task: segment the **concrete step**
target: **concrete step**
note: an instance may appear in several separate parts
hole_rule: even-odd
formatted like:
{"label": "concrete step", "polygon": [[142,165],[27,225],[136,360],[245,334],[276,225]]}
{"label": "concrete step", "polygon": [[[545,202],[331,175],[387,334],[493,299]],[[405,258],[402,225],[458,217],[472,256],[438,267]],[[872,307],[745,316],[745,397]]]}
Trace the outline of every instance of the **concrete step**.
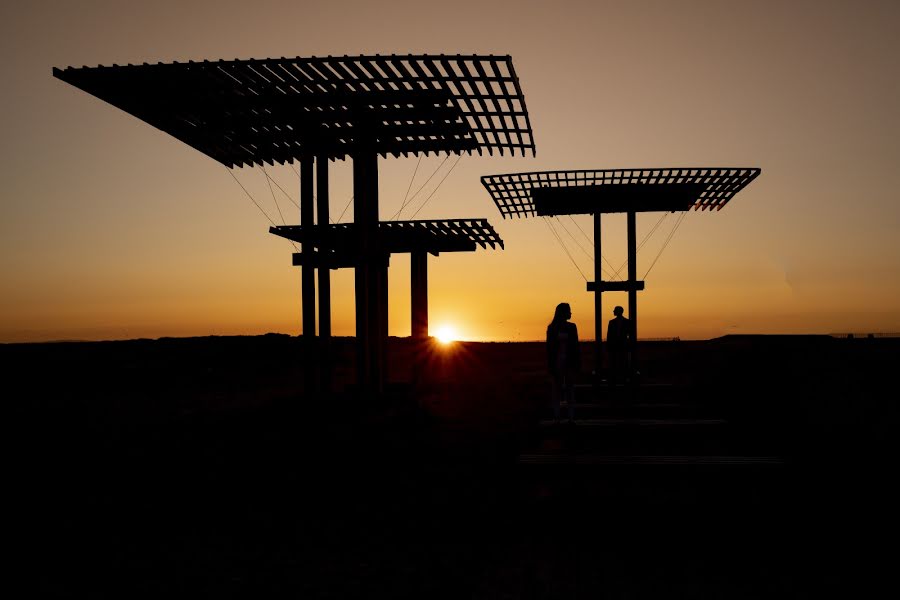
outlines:
{"label": "concrete step", "polygon": [[[577,418],[575,423],[579,428],[610,427],[672,427],[695,426],[721,426],[728,423],[723,419],[681,418],[641,418],[623,417]],[[561,425],[561,423],[550,419],[540,421],[540,427],[552,427]]]}
{"label": "concrete step", "polygon": [[[631,454],[613,455],[601,453],[578,452],[574,453],[527,453],[519,456],[518,469],[523,492],[541,498],[566,497],[564,509],[577,520],[585,517],[573,506],[573,499],[591,505],[592,499],[617,500],[623,502],[623,507],[631,507],[636,503],[666,507],[687,503],[694,508],[705,505],[712,509],[744,503],[768,500],[783,501],[784,484],[791,480],[791,468],[780,456],[729,454],[719,455],[697,454]],[[649,515],[636,514],[639,520]]]}
{"label": "concrete step", "polygon": [[[721,412],[712,407],[675,402],[663,403],[647,403],[641,402],[627,403],[591,402],[575,402],[574,409],[576,419],[712,419],[721,417]],[[542,418],[551,418],[553,414],[553,405],[548,402],[542,409],[541,414]],[[568,406],[563,402],[559,415],[564,418],[568,416]]]}
{"label": "concrete step", "polygon": [[554,452],[590,452],[611,455],[649,454],[655,455],[777,455],[781,452],[766,436],[755,436],[719,418],[626,418],[612,417],[579,419],[576,415],[576,422],[543,420],[534,431],[531,442],[522,448],[525,453],[537,450]]}
{"label": "concrete step", "polygon": [[704,466],[775,466],[784,464],[784,460],[777,456],[706,455],[613,455],[585,452],[574,453],[570,452],[539,452],[519,455],[519,464],[526,465],[557,465],[561,464],[580,465],[629,465]]}

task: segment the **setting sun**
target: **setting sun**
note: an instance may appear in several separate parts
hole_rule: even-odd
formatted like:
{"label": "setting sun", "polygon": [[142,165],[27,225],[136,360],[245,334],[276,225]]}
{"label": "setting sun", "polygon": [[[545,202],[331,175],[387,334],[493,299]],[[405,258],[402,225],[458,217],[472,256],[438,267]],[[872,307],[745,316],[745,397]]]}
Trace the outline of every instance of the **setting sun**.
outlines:
{"label": "setting sun", "polygon": [[448,325],[440,326],[435,334],[436,339],[441,343],[446,345],[451,343],[457,339],[457,333],[454,327]]}

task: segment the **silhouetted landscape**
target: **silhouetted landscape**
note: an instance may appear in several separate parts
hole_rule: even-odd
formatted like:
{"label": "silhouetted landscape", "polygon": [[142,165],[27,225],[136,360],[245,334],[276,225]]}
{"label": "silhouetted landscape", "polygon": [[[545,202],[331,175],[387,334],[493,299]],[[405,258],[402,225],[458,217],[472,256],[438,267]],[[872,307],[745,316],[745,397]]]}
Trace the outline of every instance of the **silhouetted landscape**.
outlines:
{"label": "silhouetted landscape", "polygon": [[[23,476],[12,492],[22,503],[20,525],[36,594],[47,596],[293,595],[299,597],[503,598],[812,597],[841,585],[858,592],[891,572],[895,501],[892,447],[898,421],[895,393],[900,338],[840,339],[824,336],[731,336],[707,341],[640,342],[642,386],[592,391],[587,373],[577,389],[576,425],[551,423],[544,343],[458,343],[445,347],[391,337],[389,383],[383,396],[366,400],[353,385],[353,338],[333,339],[335,390],[330,395],[303,393],[304,366],[316,352],[306,352],[302,338],[271,334],[262,336],[0,345],[7,402],[13,405],[14,472]],[[583,365],[592,365],[592,345],[584,342]],[[413,385],[414,356],[425,364]]]}
{"label": "silhouetted landscape", "polygon": [[11,597],[67,598],[550,599],[896,598],[898,371],[900,360],[900,209],[897,197],[900,127],[897,110],[900,2],[829,3],[663,2],[317,2],[192,3],[22,2],[4,4],[3,181],[0,247],[0,373],[7,389]]}

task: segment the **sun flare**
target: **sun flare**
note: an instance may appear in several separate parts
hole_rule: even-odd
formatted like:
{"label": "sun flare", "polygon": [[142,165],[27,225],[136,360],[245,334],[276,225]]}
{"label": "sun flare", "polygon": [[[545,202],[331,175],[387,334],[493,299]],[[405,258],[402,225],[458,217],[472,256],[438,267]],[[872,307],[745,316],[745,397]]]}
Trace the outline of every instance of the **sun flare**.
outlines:
{"label": "sun flare", "polygon": [[454,327],[448,325],[444,325],[439,327],[435,334],[436,339],[442,344],[447,345],[455,341],[458,336]]}

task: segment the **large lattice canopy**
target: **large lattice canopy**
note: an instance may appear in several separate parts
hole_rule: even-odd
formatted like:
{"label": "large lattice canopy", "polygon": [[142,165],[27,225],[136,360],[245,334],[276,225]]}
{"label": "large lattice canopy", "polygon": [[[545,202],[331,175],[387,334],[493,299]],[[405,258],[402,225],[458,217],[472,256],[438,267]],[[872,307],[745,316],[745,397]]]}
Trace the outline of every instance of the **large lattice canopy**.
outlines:
{"label": "large lattice canopy", "polygon": [[543,216],[622,212],[674,211],[720,209],[762,172],[757,168],[670,168],[666,169],[630,169],[554,171],[484,176],[481,180],[503,216]]}
{"label": "large lattice canopy", "polygon": [[290,162],[308,156],[347,157],[359,149],[397,156],[422,153],[522,152],[535,151],[532,131],[522,91],[510,56],[380,55],[170,63],[54,69],[53,75],[131,114],[230,167]]}

